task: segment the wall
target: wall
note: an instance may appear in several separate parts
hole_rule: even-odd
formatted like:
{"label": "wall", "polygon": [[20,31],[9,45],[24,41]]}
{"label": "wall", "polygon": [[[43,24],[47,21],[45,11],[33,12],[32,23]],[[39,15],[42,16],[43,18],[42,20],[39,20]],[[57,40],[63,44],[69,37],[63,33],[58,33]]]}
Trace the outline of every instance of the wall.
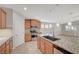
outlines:
{"label": "wall", "polygon": [[[42,35],[51,35],[49,34],[53,35],[52,32],[53,34],[53,29],[51,28],[41,28],[40,30],[42,33]],[[54,25],[52,23],[43,22],[40,24],[51,24]]]}
{"label": "wall", "polygon": [[62,31],[61,30],[61,23],[59,27],[56,26],[56,24],[54,25],[54,29],[55,37],[56,37],[60,35]]}
{"label": "wall", "polygon": [[11,9],[7,8],[3,8],[6,12],[6,27],[8,28],[12,28],[12,34],[13,32],[12,36],[13,34],[13,49],[21,44],[25,43],[24,42],[24,17],[18,13],[14,11]]}
{"label": "wall", "polygon": [[62,27],[61,28],[62,32],[61,33],[65,35],[75,36],[79,36],[79,21],[74,21],[73,23],[72,21],[72,26],[76,27],[76,30],[69,30],[67,31],[65,27],[67,24],[68,23],[62,24]]}
{"label": "wall", "polygon": [[55,23],[51,23],[43,22],[40,24],[52,24],[52,28],[41,28],[40,30],[42,33],[42,35],[49,35],[53,36],[53,30],[54,32],[55,37],[56,36],[60,34],[61,30],[61,27],[56,27],[56,24]]}
{"label": "wall", "polygon": [[12,28],[13,24],[13,10],[8,8],[6,8],[6,27],[11,28]]}
{"label": "wall", "polygon": [[14,11],[13,14],[13,37],[14,35],[13,40],[13,48],[14,48],[24,43],[24,19],[21,15]]}

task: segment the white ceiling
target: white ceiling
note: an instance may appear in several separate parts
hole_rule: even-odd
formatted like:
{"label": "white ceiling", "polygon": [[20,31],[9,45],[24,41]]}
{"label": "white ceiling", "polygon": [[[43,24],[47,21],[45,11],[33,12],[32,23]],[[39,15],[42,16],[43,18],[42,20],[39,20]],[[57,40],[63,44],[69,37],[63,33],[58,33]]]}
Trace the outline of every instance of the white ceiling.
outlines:
{"label": "white ceiling", "polygon": [[[58,4],[39,4],[41,5],[37,4],[39,5],[35,4],[37,5],[33,4],[18,4],[10,5],[6,4],[8,5],[3,4],[5,5],[0,5],[1,7],[5,7],[10,8],[18,12],[27,18],[32,18],[40,20],[45,22],[49,22],[54,23],[52,22],[57,23],[64,23],[72,21],[79,20],[79,5],[75,4],[77,5],[70,5],[66,4],[68,5]],[[24,7],[27,7],[27,11],[24,11]]]}

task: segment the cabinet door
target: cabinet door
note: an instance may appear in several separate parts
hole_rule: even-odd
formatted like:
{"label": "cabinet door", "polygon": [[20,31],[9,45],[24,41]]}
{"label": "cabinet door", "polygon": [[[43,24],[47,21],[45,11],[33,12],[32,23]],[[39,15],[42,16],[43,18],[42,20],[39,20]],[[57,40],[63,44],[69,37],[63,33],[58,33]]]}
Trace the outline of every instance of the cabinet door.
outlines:
{"label": "cabinet door", "polygon": [[10,45],[6,45],[5,50],[6,48],[5,53],[8,54],[10,53]]}
{"label": "cabinet door", "polygon": [[41,22],[39,20],[38,23],[37,22],[38,25],[39,30],[41,27]]}
{"label": "cabinet door", "polygon": [[1,54],[5,54],[5,44],[3,44],[3,46],[2,44],[0,48],[1,50],[0,54],[1,52]]}
{"label": "cabinet door", "polygon": [[31,25],[33,26],[37,26],[37,28],[40,28],[40,21],[36,20],[31,20]]}
{"label": "cabinet door", "polygon": [[0,8],[0,28],[2,28],[2,10]]}
{"label": "cabinet door", "polygon": [[5,12],[2,12],[2,28],[5,28],[6,26],[6,16]]}
{"label": "cabinet door", "polygon": [[41,53],[45,53],[45,44],[43,39],[41,39],[41,45],[40,48],[41,46],[40,50],[43,52]]}
{"label": "cabinet door", "polygon": [[31,20],[31,25],[33,26],[37,26],[37,22],[35,20]]}
{"label": "cabinet door", "polygon": [[13,41],[11,37],[10,42],[10,54],[12,52],[13,48]]}
{"label": "cabinet door", "polygon": [[25,29],[30,29],[31,27],[31,21],[29,20],[25,20]]}
{"label": "cabinet door", "polygon": [[5,43],[5,53],[8,54],[10,53],[10,43],[9,45],[10,41],[8,39]]}
{"label": "cabinet door", "polygon": [[40,43],[41,45],[41,40],[39,36],[37,39],[37,46],[39,50],[41,46]]}
{"label": "cabinet door", "polygon": [[25,42],[28,42],[32,40],[31,33],[27,33],[29,34],[25,34]]}
{"label": "cabinet door", "polygon": [[0,28],[5,28],[6,26],[6,14],[4,10],[0,8]]}
{"label": "cabinet door", "polygon": [[54,51],[53,44],[47,41],[45,41],[45,52],[46,54],[50,54],[54,53]]}

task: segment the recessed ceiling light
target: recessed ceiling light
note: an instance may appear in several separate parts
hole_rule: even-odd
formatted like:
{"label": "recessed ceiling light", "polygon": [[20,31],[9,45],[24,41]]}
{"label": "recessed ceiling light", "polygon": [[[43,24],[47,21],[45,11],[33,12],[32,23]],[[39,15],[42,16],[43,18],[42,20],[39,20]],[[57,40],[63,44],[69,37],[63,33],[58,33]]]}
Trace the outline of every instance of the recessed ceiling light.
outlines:
{"label": "recessed ceiling light", "polygon": [[25,12],[27,9],[25,6],[24,8]]}
{"label": "recessed ceiling light", "polygon": [[57,27],[61,26],[59,25],[61,24],[56,24]]}
{"label": "recessed ceiling light", "polygon": [[72,23],[70,22],[68,22],[68,25],[72,25]]}

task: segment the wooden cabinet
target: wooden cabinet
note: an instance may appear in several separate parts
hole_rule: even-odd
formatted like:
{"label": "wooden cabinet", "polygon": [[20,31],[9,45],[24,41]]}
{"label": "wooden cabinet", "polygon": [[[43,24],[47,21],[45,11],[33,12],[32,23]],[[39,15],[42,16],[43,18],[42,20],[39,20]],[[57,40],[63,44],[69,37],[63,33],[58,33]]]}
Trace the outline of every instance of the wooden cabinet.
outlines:
{"label": "wooden cabinet", "polygon": [[53,44],[46,40],[45,41],[45,37],[44,39],[40,37],[39,38],[37,41],[37,45],[41,52],[45,54],[53,54],[54,53],[54,49]]}
{"label": "wooden cabinet", "polygon": [[41,53],[45,53],[45,42],[42,38],[41,41],[40,50],[43,52]]}
{"label": "wooden cabinet", "polygon": [[45,40],[45,52],[46,54],[50,54],[54,53],[54,51],[53,44]]}
{"label": "wooden cabinet", "polygon": [[31,26],[37,26],[37,28],[40,28],[40,24],[41,22],[37,20],[33,19],[32,21],[31,19]]}
{"label": "wooden cabinet", "polygon": [[11,54],[13,47],[13,41],[11,37],[10,41],[9,45],[10,43],[10,49],[9,47],[10,51],[9,51]]}
{"label": "wooden cabinet", "polygon": [[[31,20],[30,19],[26,19],[25,22],[25,31],[28,31],[26,32],[25,33],[25,42],[28,42],[32,40],[31,37],[30,29],[31,27]],[[29,33],[28,34],[28,32],[29,32]]]}
{"label": "wooden cabinet", "polygon": [[11,38],[8,40],[0,46],[0,53],[3,54],[8,54],[12,52],[13,44],[12,38]]}
{"label": "wooden cabinet", "polygon": [[25,29],[29,29],[33,26],[37,26],[37,28],[40,28],[41,24],[41,22],[35,19],[25,19]]}
{"label": "wooden cabinet", "polygon": [[25,33],[25,42],[28,42],[32,40],[31,33],[27,33],[26,35]]}
{"label": "wooden cabinet", "polygon": [[13,46],[13,42],[11,37],[9,40],[7,40],[5,44],[6,44],[5,49],[5,53],[7,54],[11,53]]}
{"label": "wooden cabinet", "polygon": [[35,27],[40,28],[41,24],[41,22],[37,20],[33,19],[26,19],[25,22],[25,29],[31,29],[32,26],[37,26]]}
{"label": "wooden cabinet", "polygon": [[9,50],[10,46],[9,42],[10,43],[8,39],[5,44],[6,45],[5,47],[5,51],[6,55],[8,53],[10,53]]}
{"label": "wooden cabinet", "polygon": [[40,50],[41,46],[41,44],[40,46],[41,42],[41,41],[39,37],[37,39],[37,46]]}
{"label": "wooden cabinet", "polygon": [[31,21],[29,20],[25,20],[25,29],[30,29],[31,27]]}
{"label": "wooden cabinet", "polygon": [[25,19],[25,42],[32,41],[32,38],[34,34],[32,30],[31,32],[32,29],[37,32],[34,33],[37,33],[38,35],[39,31],[40,30],[36,31],[38,29],[40,29],[40,21],[33,19]]}
{"label": "wooden cabinet", "polygon": [[5,28],[6,26],[6,12],[2,9],[0,7],[0,28]]}
{"label": "wooden cabinet", "polygon": [[2,44],[0,47],[0,51],[1,49],[0,53],[3,54],[5,53],[5,44]]}
{"label": "wooden cabinet", "polygon": [[5,50],[5,54],[9,54],[10,52],[10,45],[8,45],[10,44],[6,45]]}

